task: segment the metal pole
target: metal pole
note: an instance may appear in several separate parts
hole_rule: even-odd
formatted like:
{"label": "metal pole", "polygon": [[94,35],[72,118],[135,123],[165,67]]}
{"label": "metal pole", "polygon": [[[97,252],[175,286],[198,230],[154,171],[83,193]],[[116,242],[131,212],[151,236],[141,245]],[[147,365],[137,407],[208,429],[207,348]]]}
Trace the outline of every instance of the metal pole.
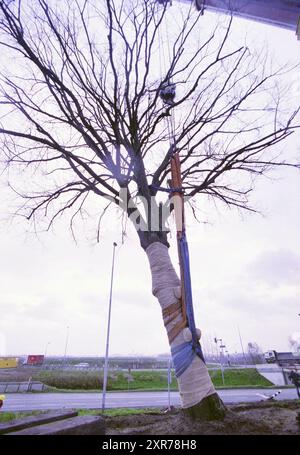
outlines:
{"label": "metal pole", "polygon": [[[224,376],[223,365],[223,361],[221,353],[221,346],[223,346],[222,339],[217,339],[215,336],[214,340],[216,344],[218,357],[219,357],[219,361],[221,368],[222,382],[224,386],[225,384]],[[220,341],[221,342],[220,346],[219,346],[218,342]],[[223,355],[223,350],[222,353]]]}
{"label": "metal pole", "polygon": [[67,326],[67,330],[66,341],[65,345],[64,358],[64,367],[66,364],[66,360],[67,348],[68,344],[69,332],[69,326]]}
{"label": "metal pole", "polygon": [[246,359],[243,345],[241,336],[239,327],[237,327],[239,335],[240,342],[242,350],[244,360],[245,366],[246,364]]}
{"label": "metal pole", "polygon": [[103,381],[102,402],[102,413],[104,413],[105,407],[106,390],[107,386],[108,366],[109,341],[110,329],[111,314],[112,296],[113,284],[114,270],[115,252],[115,248],[117,245],[116,241],[113,244],[113,252],[112,265],[111,276],[110,293],[109,302],[108,323],[107,327],[106,348],[105,358],[104,373]]}
{"label": "metal pole", "polygon": [[45,347],[45,351],[44,358],[46,358],[48,348],[49,344],[52,344],[49,342],[47,342]]}
{"label": "metal pole", "polygon": [[220,355],[221,369],[222,377],[223,387],[225,384],[224,374],[223,357],[223,342],[221,338],[220,340],[219,340],[221,344],[220,345]]}
{"label": "metal pole", "polygon": [[171,404],[170,391],[170,387],[172,379],[171,374],[171,359],[169,359],[168,364],[168,409],[170,412],[171,408]]}

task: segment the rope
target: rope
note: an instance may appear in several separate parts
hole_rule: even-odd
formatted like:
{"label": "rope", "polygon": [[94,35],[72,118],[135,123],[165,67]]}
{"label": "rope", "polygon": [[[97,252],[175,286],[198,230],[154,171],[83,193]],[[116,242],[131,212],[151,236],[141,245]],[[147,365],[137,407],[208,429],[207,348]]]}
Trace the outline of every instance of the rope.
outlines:
{"label": "rope", "polygon": [[[167,69],[166,62],[166,58],[164,44],[164,38],[159,26],[158,32],[159,52],[160,70],[160,74],[166,75]],[[175,130],[174,113],[174,109],[172,112],[171,119],[168,115],[165,120],[167,127],[170,146],[173,146],[175,143]],[[170,44],[169,42],[168,29],[165,17],[164,18],[164,23],[166,34],[167,42],[167,46],[169,61],[169,68],[171,64]],[[158,9],[160,3],[158,1]],[[172,77],[170,81],[172,83]]]}
{"label": "rope", "polygon": [[[168,333],[170,343],[172,343],[182,330],[186,327],[190,329],[192,337],[191,341],[184,342],[171,348],[175,371],[177,377],[181,376],[191,364],[196,355],[205,363],[201,346],[198,340],[195,323],[194,316],[190,270],[188,246],[185,231],[184,206],[183,195],[184,191],[182,187],[181,168],[179,155],[175,148],[175,116],[174,109],[171,109],[171,115],[166,118],[170,147],[174,147],[174,152],[171,158],[171,188],[169,189],[158,187],[151,185],[153,189],[166,192],[173,195],[178,195],[181,201],[180,213],[176,212],[178,208],[175,204],[175,214],[177,233],[178,254],[180,266],[181,284],[182,289],[180,306],[182,317]],[[163,55],[164,74],[166,74],[166,64],[163,39],[160,30],[158,34],[159,44],[160,67],[162,71],[161,55]],[[165,320],[167,325],[180,313],[177,306],[173,304],[166,308],[169,316]],[[164,17],[165,32],[168,47],[169,69],[171,65],[171,55],[168,28]],[[173,83],[173,79],[171,77],[168,82]]]}
{"label": "rope", "polygon": [[[170,124],[169,129],[170,144],[171,146],[175,145],[175,113],[174,109],[172,109],[170,118],[167,118],[167,122]],[[169,62],[169,68],[171,65],[171,57],[170,44],[168,28],[166,22],[165,25],[167,42],[167,46]],[[173,83],[173,77],[171,77],[170,82]],[[171,137],[173,140],[173,142],[171,142]]]}

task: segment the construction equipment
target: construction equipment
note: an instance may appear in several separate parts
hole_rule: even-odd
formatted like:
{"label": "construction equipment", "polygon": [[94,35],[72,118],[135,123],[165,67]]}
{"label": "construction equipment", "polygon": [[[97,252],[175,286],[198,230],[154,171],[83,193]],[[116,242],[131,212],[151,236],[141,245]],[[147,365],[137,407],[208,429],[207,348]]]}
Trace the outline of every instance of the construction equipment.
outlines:
{"label": "construction equipment", "polygon": [[300,353],[286,352],[278,352],[274,350],[270,350],[263,354],[267,363],[276,363],[280,366],[291,366],[300,365]]}

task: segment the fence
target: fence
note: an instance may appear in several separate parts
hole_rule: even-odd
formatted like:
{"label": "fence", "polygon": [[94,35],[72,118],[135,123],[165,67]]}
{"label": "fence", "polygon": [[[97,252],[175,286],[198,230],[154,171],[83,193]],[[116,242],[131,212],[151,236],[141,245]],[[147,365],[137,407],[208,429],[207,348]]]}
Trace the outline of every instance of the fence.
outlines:
{"label": "fence", "polygon": [[45,386],[44,384],[38,381],[33,381],[29,380],[31,381],[19,382],[0,382],[0,393],[10,393],[25,392],[38,391],[40,392],[44,390]]}

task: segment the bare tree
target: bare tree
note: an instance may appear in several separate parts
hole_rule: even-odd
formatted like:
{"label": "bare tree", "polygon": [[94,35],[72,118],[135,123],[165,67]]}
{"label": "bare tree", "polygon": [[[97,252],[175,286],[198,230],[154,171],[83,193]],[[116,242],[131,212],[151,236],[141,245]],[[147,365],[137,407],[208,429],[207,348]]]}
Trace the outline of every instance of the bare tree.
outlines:
{"label": "bare tree", "polygon": [[[263,175],[274,166],[297,166],[280,159],[276,145],[293,133],[297,111],[288,113],[281,106],[276,77],[285,71],[281,68],[268,74],[266,61],[252,53],[245,45],[233,48],[230,38],[232,17],[208,34],[202,30],[202,16],[191,6],[183,5],[175,23],[170,23],[168,2],[152,0],[108,0],[101,5],[93,0],[54,1],[38,0],[29,2],[0,0],[0,43],[2,56],[0,86],[2,152],[7,169],[34,169],[37,180],[15,178],[13,188],[24,201],[20,211],[30,221],[46,216],[50,227],[57,217],[69,211],[72,230],[76,217],[82,215],[90,200],[107,200],[99,219],[109,206],[117,205],[131,220],[149,260],[153,279],[153,292],[160,302],[171,347],[178,346],[184,338],[184,325],[173,339],[171,330],[182,323],[183,315],[177,308],[181,295],[180,281],[175,272],[168,254],[168,236],[166,208],[170,207],[168,195],[162,204],[159,191],[168,191],[170,162],[176,151],[180,157],[185,200],[194,209],[199,194],[241,209],[253,210],[248,200],[255,176]],[[222,405],[211,382],[204,362],[197,356],[178,380],[183,406],[192,415],[212,418],[223,415]],[[171,319],[168,309],[176,307],[178,312]],[[175,90],[168,100],[167,94]]]}
{"label": "bare tree", "polygon": [[258,364],[263,363],[263,354],[262,350],[259,345],[255,342],[249,342],[247,347],[248,353],[251,359],[251,363],[254,364]]}
{"label": "bare tree", "polygon": [[299,333],[295,333],[295,334],[289,336],[288,339],[288,344],[291,350],[296,353],[300,353],[300,337]]}

